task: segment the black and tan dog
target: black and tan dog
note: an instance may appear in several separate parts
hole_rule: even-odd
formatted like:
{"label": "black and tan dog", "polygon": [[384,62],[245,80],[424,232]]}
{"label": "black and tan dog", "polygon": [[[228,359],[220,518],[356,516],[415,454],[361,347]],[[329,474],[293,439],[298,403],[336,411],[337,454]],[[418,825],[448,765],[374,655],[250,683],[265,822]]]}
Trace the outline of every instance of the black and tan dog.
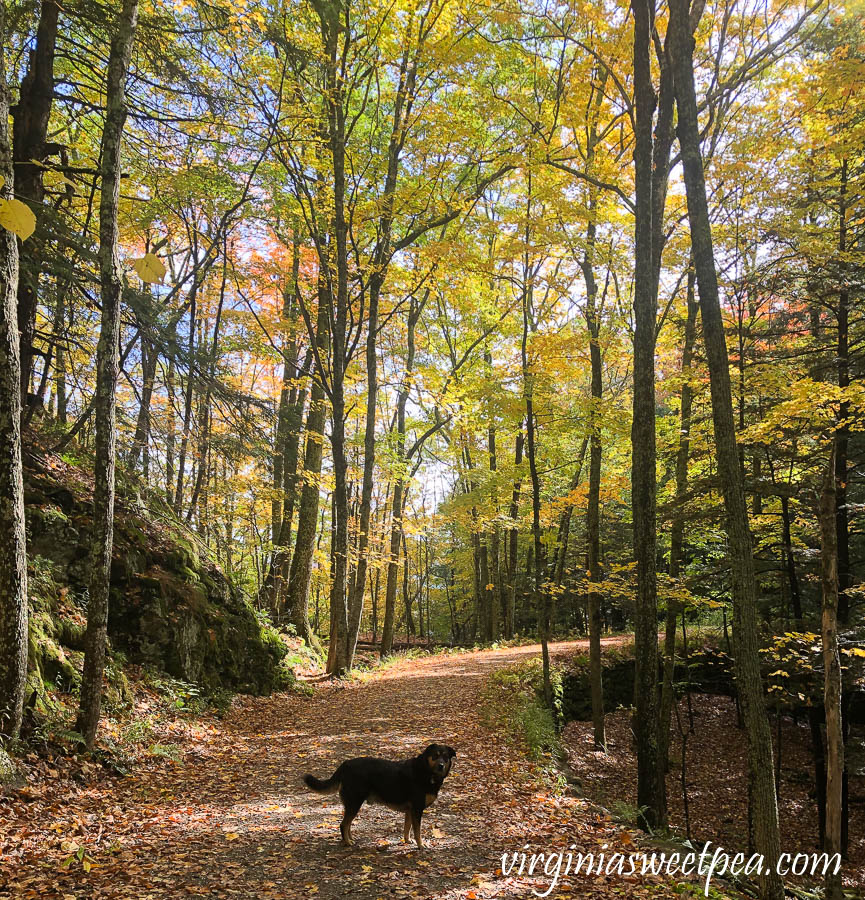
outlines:
{"label": "black and tan dog", "polygon": [[323,794],[339,790],[344,810],[340,829],[344,845],[352,846],[351,825],[364,802],[381,803],[394,810],[406,813],[403,840],[407,842],[412,828],[416,845],[422,848],[421,823],[423,811],[435,801],[445,777],[449,774],[456,751],[449,746],[433,743],[413,759],[400,762],[370,757],[353,758],[342,763],[330,778],[323,781],[310,774],[304,775],[304,781],[310,789]]}

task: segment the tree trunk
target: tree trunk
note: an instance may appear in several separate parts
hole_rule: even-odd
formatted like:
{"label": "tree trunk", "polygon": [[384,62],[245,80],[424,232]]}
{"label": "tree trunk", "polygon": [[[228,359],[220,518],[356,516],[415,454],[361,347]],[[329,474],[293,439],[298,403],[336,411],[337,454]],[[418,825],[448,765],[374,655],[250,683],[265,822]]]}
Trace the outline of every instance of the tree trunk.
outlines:
{"label": "tree trunk", "polygon": [[[305,432],[306,438],[303,467],[300,477],[303,483],[298,510],[298,518],[294,552],[291,559],[286,600],[289,621],[308,645],[319,648],[319,642],[309,622],[309,594],[320,500],[319,478],[322,464],[324,425],[326,417],[325,393],[322,381],[324,375],[316,370],[313,375]],[[320,280],[315,341],[321,358],[325,355],[329,344],[327,328],[327,306],[330,298],[324,285]]]}
{"label": "tree trunk", "polygon": [[67,423],[67,407],[68,397],[67,393],[65,337],[67,325],[66,296],[66,284],[63,290],[58,291],[56,303],[54,324],[57,335],[57,342],[55,350],[55,379],[56,413],[58,424],[64,427]]}
{"label": "tree trunk", "polygon": [[784,494],[781,498],[782,522],[782,542],[784,550],[785,566],[787,574],[790,593],[791,606],[797,623],[801,623],[803,615],[800,592],[793,553],[791,530],[791,519],[789,507],[789,498]]}
{"label": "tree trunk", "polygon": [[632,511],[635,555],[637,566],[637,591],[635,615],[635,709],[632,724],[635,736],[637,761],[637,801],[642,826],[648,831],[666,822],[665,782],[659,775],[658,759],[657,656],[657,576],[655,386],[656,297],[653,288],[652,209],[652,133],[655,99],[650,60],[651,34],[654,16],[654,0],[631,0],[634,19],[634,89],[636,120],[634,153],[636,205],[635,210],[634,338],[632,446]]}
{"label": "tree trunk", "polygon": [[594,242],[594,228],[591,223],[583,269],[586,282],[587,296],[586,316],[590,339],[591,388],[590,425],[590,456],[587,510],[588,628],[589,634],[590,676],[594,745],[602,751],[606,748],[602,675],[600,596],[594,585],[601,581],[600,548],[600,490],[602,455],[601,424],[601,406],[603,395],[602,370],[597,303],[597,291],[590,255]]}
{"label": "tree trunk", "polygon": [[345,672],[348,662],[346,657],[348,628],[347,579],[349,546],[348,523],[348,464],[345,439],[345,377],[348,360],[347,331],[348,325],[348,226],[345,207],[346,197],[345,161],[346,157],[345,90],[342,67],[352,33],[342,25],[343,1],[318,6],[325,60],[324,67],[326,92],[327,136],[331,159],[333,252],[322,260],[327,267],[333,302],[331,357],[331,401],[332,417],[331,442],[334,476],[333,505],[334,523],[332,564],[333,570],[330,599],[331,627],[327,667],[328,675],[339,676]]}
{"label": "tree trunk", "polygon": [[[143,476],[146,483],[149,472],[149,446],[151,431],[151,405],[155,382],[158,358],[158,352],[154,344],[142,336],[141,346],[142,360],[142,387],[141,398],[132,447],[129,458],[129,469],[134,470],[137,466],[140,457],[143,465]],[[58,367],[60,363],[60,352],[58,348]]]}
{"label": "tree trunk", "polygon": [[298,343],[296,331],[292,326],[294,302],[297,295],[300,263],[300,244],[296,230],[292,238],[292,282],[284,289],[282,312],[282,346],[283,368],[281,392],[277,414],[276,433],[272,460],[273,478],[273,496],[271,506],[271,538],[274,545],[274,557],[279,552],[280,534],[282,528],[284,496],[283,491],[285,479],[284,464],[286,445],[288,438],[287,428],[290,415],[289,411],[296,400],[297,389],[291,386],[297,376]]}
{"label": "tree trunk", "polygon": [[[847,625],[849,621],[850,558],[849,551],[849,514],[847,501],[849,428],[850,403],[843,398],[840,404],[835,456],[836,478],[835,498],[836,508],[838,599],[838,620],[841,625]],[[849,327],[849,313],[850,299],[845,280],[846,276],[844,255],[847,251],[847,198],[848,164],[846,159],[842,162],[840,176],[839,233],[838,249],[842,262],[842,288],[839,292],[837,320],[838,329],[837,342],[837,377],[839,389],[846,390],[850,384]]]}
{"label": "tree trunk", "polygon": [[187,524],[191,522],[193,514],[197,511],[202,489],[206,482],[209,465],[212,416],[211,403],[216,374],[221,323],[227,283],[227,247],[223,248],[223,269],[207,370],[207,380],[203,398],[200,403],[198,416],[199,422],[198,469],[189,506],[186,515]]}
{"label": "tree trunk", "polygon": [[[181,436],[177,465],[177,478],[173,501],[174,514],[180,517],[183,506],[183,495],[186,461],[191,428],[192,412],[195,382],[195,338],[197,307],[197,283],[193,283],[190,293],[189,310],[189,327],[187,353],[187,378],[184,395],[184,407]],[[193,248],[193,256],[197,256],[197,248]]]}
{"label": "tree trunk", "polygon": [[[569,502],[561,513],[557,530],[558,542],[554,556],[552,570],[555,583],[558,588],[562,585],[568,549],[570,530],[570,525],[574,506]],[[582,442],[575,470],[569,488],[570,494],[580,486],[585,458],[589,443],[589,438],[585,437]]]}
{"label": "tree trunk", "polygon": [[[669,574],[675,591],[677,581],[681,576],[684,553],[684,523],[683,504],[687,489],[689,448],[693,391],[691,384],[691,367],[696,335],[696,327],[698,308],[695,295],[695,273],[691,265],[687,278],[687,310],[682,357],[682,385],[680,401],[680,422],[679,441],[676,459],[676,487],[671,537]],[[663,676],[659,722],[658,749],[658,762],[662,776],[669,770],[669,743],[674,692],[673,687],[677,620],[681,605],[670,597],[667,603],[663,660]]]}
{"label": "tree trunk", "polygon": [[830,855],[839,854],[838,872],[831,869],[826,873],[825,893],[828,900],[841,900],[843,894],[840,870],[840,855],[842,851],[842,786],[844,766],[844,749],[841,706],[841,670],[837,630],[839,589],[837,564],[836,499],[836,467],[834,445],[822,488],[820,508],[822,606],[822,652],[824,668],[824,703],[826,727],[826,773],[825,852]]}
{"label": "tree trunk", "polygon": [[[521,488],[521,478],[517,477],[514,481],[509,516],[513,524],[508,530],[507,579],[506,592],[505,634],[507,639],[513,639],[515,631],[515,614],[516,576],[519,530],[517,526]],[[516,436],[514,461],[515,469],[519,470],[522,463],[524,440],[524,434],[522,427]]]}
{"label": "tree trunk", "polygon": [[678,133],[683,165],[694,262],[699,291],[705,348],[708,362],[717,459],[724,500],[734,602],[736,677],[748,742],[749,780],[752,790],[757,851],[764,856],[766,873],[760,875],[761,894],[767,900],[782,900],[785,888],[777,871],[780,843],[773,765],[772,737],[764,705],[759,653],[756,583],[748,515],[734,428],[728,357],[714,259],[711,229],[704,176],[693,69],[693,40],[689,24],[688,0],[670,0],[670,26],[678,118]]}
{"label": "tree trunk", "polygon": [[88,751],[94,746],[100,714],[103,670],[106,651],[109,584],[113,539],[116,438],[116,390],[119,371],[119,337],[122,276],[118,251],[118,210],[120,189],[122,136],[126,116],[125,84],[131,58],[138,13],[138,0],[124,0],[109,53],[106,93],[106,116],[101,145],[101,179],[99,260],[101,285],[101,327],[97,351],[96,428],[93,514],[92,562],[80,704],[77,726]]}
{"label": "tree trunk", "polygon": [[290,572],[291,556],[291,535],[296,494],[298,456],[306,397],[306,388],[299,388],[296,383],[309,373],[313,355],[312,347],[308,348],[302,367],[298,370],[299,341],[297,330],[297,319],[302,300],[300,292],[300,240],[296,223],[292,238],[292,271],[291,282],[284,291],[282,313],[282,339],[283,373],[273,463],[272,538],[273,554],[259,601],[262,606],[270,609],[276,619],[281,615]]}
{"label": "tree trunk", "polygon": [[[306,406],[307,388],[292,388],[285,409],[281,414],[285,416],[280,469],[282,477],[281,488],[280,521],[272,559],[260,598],[260,603],[273,611],[274,616],[280,616],[285,604],[292,560],[291,539],[297,491],[299,449],[304,411]],[[309,374],[312,357],[312,350],[308,350],[298,375],[304,377]]]}
{"label": "tree trunk", "polygon": [[166,503],[171,506],[174,497],[175,433],[175,412],[174,403],[175,399],[174,384],[175,367],[173,354],[169,357],[165,379],[165,385],[167,397],[166,410],[166,441],[165,493]]}
{"label": "tree trunk", "polygon": [[[367,404],[364,443],[364,461],[360,513],[360,529],[355,590],[350,602],[346,657],[346,665],[350,668],[353,661],[362,611],[368,561],[368,555],[375,458],[375,432],[378,383],[377,376],[377,352],[379,298],[385,281],[391,250],[391,233],[393,222],[393,200],[399,173],[400,154],[405,140],[406,116],[411,112],[416,82],[417,58],[410,62],[407,47],[401,60],[387,157],[388,163],[383,190],[379,228],[380,235],[372,255],[372,273],[370,277],[366,352]],[[418,54],[422,39],[418,39]]]}
{"label": "tree trunk", "polygon": [[15,171],[15,191],[18,199],[28,204],[37,216],[37,231],[27,243],[19,242],[20,273],[17,291],[17,318],[20,335],[20,380],[22,401],[26,405],[33,367],[38,285],[42,267],[45,236],[41,228],[42,208],[44,196],[43,161],[60,148],[56,145],[49,145],[47,141],[50,115],[54,96],[54,63],[60,4],[55,0],[43,0],[34,48],[30,52],[27,72],[21,82],[19,100],[13,111],[13,151]]}
{"label": "tree trunk", "polygon": [[541,643],[544,699],[548,707],[552,707],[552,689],[550,673],[549,639],[550,635],[550,607],[549,590],[546,584],[546,562],[541,532],[540,513],[541,501],[537,454],[536,425],[534,406],[534,374],[528,358],[528,343],[532,320],[533,285],[530,252],[531,220],[533,198],[531,169],[527,176],[527,194],[524,255],[523,266],[521,358],[526,421],[526,450],[529,467],[532,502],[532,527],[534,554],[534,577],[533,590]]}
{"label": "tree trunk", "polygon": [[394,486],[392,499],[390,537],[385,596],[385,606],[380,653],[381,657],[387,656],[392,651],[395,623],[395,612],[399,558],[402,530],[402,508],[403,486],[401,478],[398,478]]}
{"label": "tree trunk", "polygon": [[[501,563],[500,558],[500,529],[498,523],[498,494],[495,482],[497,468],[496,429],[492,411],[488,410],[488,445],[489,467],[492,483],[490,500],[495,519],[490,538],[488,553],[489,577],[488,589],[489,623],[490,641],[497,641],[500,636]],[[485,350],[485,363],[492,379],[492,361],[490,352]]]}
{"label": "tree trunk", "polygon": [[[26,541],[21,450],[21,406],[19,346],[16,306],[18,275],[18,241],[12,232],[0,227],[0,525],[3,535],[0,545],[0,742],[17,739],[20,730],[27,670],[28,646],[28,607]],[[0,180],[0,198],[7,200],[13,197],[14,172],[8,130],[9,106],[5,63],[6,41],[6,3],[0,3]]]}

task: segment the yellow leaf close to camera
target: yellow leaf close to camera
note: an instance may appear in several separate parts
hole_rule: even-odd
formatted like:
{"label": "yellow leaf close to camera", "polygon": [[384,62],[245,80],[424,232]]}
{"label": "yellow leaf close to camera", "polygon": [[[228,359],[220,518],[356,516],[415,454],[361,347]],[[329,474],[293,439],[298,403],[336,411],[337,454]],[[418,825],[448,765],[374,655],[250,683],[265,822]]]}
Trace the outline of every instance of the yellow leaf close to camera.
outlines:
{"label": "yellow leaf close to camera", "polygon": [[26,204],[14,198],[0,200],[0,226],[14,233],[23,241],[30,237],[35,230],[36,218],[34,214]]}
{"label": "yellow leaf close to camera", "polygon": [[143,282],[150,283],[161,283],[163,280],[167,271],[165,266],[155,253],[147,253],[144,257],[133,260],[132,264],[133,268]]}

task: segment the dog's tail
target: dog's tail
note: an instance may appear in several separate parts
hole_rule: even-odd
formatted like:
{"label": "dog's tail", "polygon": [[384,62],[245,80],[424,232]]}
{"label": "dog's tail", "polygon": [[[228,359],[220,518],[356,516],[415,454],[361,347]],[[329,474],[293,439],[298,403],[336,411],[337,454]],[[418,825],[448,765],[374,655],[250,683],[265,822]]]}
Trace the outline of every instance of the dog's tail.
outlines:
{"label": "dog's tail", "polygon": [[328,779],[323,781],[310,774],[306,774],[303,779],[308,788],[318,793],[324,794],[336,791],[340,787],[341,780],[339,769]]}

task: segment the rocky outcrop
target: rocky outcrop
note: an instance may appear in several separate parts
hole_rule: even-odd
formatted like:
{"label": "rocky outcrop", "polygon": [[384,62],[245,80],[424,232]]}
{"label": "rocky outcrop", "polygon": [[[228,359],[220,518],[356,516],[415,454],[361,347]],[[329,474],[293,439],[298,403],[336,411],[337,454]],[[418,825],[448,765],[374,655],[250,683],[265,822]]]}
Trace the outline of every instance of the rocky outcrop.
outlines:
{"label": "rocky outcrop", "polygon": [[[280,661],[286,651],[279,637],[257,619],[256,612],[200,546],[195,535],[177,522],[166,507],[155,511],[128,501],[121,491],[117,503],[110,591],[109,636],[113,651],[120,651],[132,662],[153,666],[211,692],[222,689],[258,694],[280,687]],[[87,481],[77,468],[39,459],[30,461],[25,474],[29,557],[32,571],[31,668],[35,676],[59,686],[78,677],[67,652],[80,649],[89,577],[89,559],[92,510]]]}

